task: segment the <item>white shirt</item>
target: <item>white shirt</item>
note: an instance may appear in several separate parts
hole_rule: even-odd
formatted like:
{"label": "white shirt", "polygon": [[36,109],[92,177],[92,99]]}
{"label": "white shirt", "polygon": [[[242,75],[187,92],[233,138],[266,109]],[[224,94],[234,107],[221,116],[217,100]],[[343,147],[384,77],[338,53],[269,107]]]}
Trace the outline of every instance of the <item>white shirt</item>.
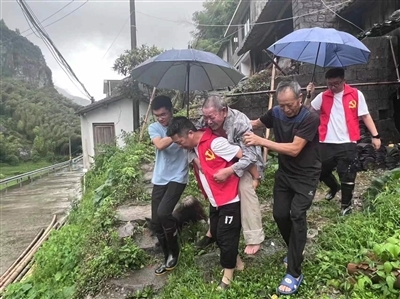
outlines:
{"label": "white shirt", "polygon": [[[337,144],[348,143],[352,142],[350,139],[348,129],[346,122],[345,112],[342,101],[343,91],[338,93],[334,94],[334,99],[327,127],[327,132],[325,140],[320,142],[327,143],[332,143]],[[369,114],[368,108],[366,103],[365,98],[362,92],[358,90],[358,117],[363,116]],[[316,96],[316,97],[311,103],[312,108],[317,111],[321,110],[322,100],[322,92]]]}
{"label": "white shirt", "polygon": [[[230,144],[226,138],[220,137],[216,137],[211,143],[211,149],[215,155],[220,157],[228,162],[232,160],[236,155],[240,149],[240,147],[235,145]],[[215,200],[212,193],[211,189],[203,172],[199,171],[199,177],[202,184],[203,188],[206,193],[210,203],[213,207],[217,207]],[[235,198],[225,204],[230,204],[239,201],[238,193]],[[198,157],[199,156],[198,151],[198,147],[195,147],[195,151]]]}

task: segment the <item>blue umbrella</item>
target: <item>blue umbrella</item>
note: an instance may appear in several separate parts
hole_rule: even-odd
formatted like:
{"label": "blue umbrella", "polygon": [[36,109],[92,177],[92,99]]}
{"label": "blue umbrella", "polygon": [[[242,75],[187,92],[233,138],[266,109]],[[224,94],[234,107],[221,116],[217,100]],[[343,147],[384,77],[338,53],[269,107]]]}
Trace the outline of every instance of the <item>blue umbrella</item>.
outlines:
{"label": "blue umbrella", "polygon": [[366,46],[355,37],[350,34],[331,28],[325,28],[315,27],[297,30],[287,35],[273,44],[267,49],[277,56],[289,58],[298,61],[314,64],[314,68],[312,81],[313,81],[316,65],[323,67],[344,67],[359,64],[367,64],[370,52]]}
{"label": "blue umbrella", "polygon": [[135,80],[157,88],[172,89],[186,92],[187,96],[187,111],[189,111],[189,91],[214,90],[236,85],[244,76],[229,64],[213,53],[191,49],[185,49],[183,50],[169,50],[151,58],[134,68],[130,76]]}

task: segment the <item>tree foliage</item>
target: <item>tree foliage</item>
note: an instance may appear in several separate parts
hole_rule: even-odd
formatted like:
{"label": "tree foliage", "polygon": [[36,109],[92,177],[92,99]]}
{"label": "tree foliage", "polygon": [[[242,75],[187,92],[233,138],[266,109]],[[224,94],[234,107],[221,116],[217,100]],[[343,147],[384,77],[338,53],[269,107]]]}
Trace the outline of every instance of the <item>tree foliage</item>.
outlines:
{"label": "tree foliage", "polygon": [[203,3],[203,10],[195,12],[192,17],[193,22],[196,24],[196,28],[192,35],[194,39],[193,46],[196,49],[208,51],[216,54],[224,41],[224,34],[228,26],[209,26],[212,25],[228,25],[239,2],[239,0],[208,0]]}
{"label": "tree foliage", "polygon": [[163,50],[158,48],[154,45],[150,47],[146,45],[141,45],[141,46],[132,50],[125,50],[124,54],[121,54],[116,60],[113,67],[113,70],[119,72],[117,73],[126,76],[128,76],[135,67],[148,59],[157,55],[163,52]]}
{"label": "tree foliage", "polygon": [[80,106],[62,96],[53,88],[47,88],[37,89],[28,83],[10,78],[1,78],[0,83],[0,88],[2,91],[0,98],[0,162],[10,163],[14,163],[21,159],[42,158],[42,157],[53,158],[60,155],[68,155],[69,149],[69,135],[71,138],[72,152],[79,152],[81,148],[80,125],[79,117],[75,113]]}

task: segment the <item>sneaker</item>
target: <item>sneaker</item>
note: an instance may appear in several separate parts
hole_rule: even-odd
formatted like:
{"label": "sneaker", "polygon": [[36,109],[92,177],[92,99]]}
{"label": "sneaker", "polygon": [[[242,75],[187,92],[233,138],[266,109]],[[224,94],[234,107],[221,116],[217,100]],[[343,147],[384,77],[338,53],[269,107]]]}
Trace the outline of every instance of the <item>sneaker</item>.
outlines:
{"label": "sneaker", "polygon": [[207,236],[204,236],[203,238],[198,241],[195,245],[198,249],[204,249],[213,243],[214,243],[214,240],[211,238]]}
{"label": "sneaker", "polygon": [[350,206],[346,208],[342,208],[340,214],[341,216],[345,216],[351,214],[352,212],[352,207]]}

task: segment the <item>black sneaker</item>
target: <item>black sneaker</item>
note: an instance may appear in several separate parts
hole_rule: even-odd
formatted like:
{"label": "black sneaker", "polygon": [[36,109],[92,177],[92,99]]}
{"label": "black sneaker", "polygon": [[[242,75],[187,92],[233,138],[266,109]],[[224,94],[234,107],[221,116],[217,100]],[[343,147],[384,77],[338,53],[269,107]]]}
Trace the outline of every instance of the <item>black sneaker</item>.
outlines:
{"label": "black sneaker", "polygon": [[341,216],[345,216],[351,214],[352,212],[352,207],[350,206],[346,208],[342,208],[340,214]]}
{"label": "black sneaker", "polygon": [[203,238],[198,241],[195,245],[196,248],[200,249],[204,249],[210,245],[215,242],[213,239],[207,236],[204,236]]}
{"label": "black sneaker", "polygon": [[340,188],[339,187],[335,190],[330,189],[328,193],[326,194],[325,199],[329,201],[333,199],[336,195]]}

